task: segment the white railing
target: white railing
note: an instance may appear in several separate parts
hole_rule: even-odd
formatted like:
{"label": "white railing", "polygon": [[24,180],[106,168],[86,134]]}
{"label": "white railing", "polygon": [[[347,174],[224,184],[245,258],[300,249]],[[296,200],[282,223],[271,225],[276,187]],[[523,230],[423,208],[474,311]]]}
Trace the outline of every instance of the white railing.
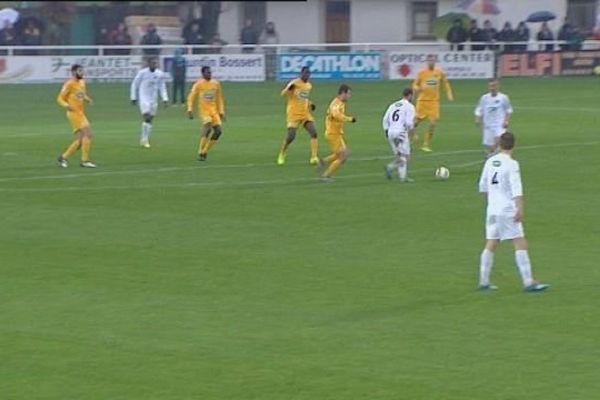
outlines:
{"label": "white railing", "polygon": [[[116,51],[131,51],[125,54],[142,54],[148,50],[158,50],[159,54],[171,53],[176,49],[181,49],[188,54],[198,51],[202,53],[211,53],[220,52],[227,53],[248,52],[267,52],[272,49],[278,52],[284,52],[296,50],[311,51],[322,51],[342,49],[346,51],[369,51],[387,49],[434,49],[445,51],[457,46],[463,46],[463,50],[470,50],[478,46],[483,46],[487,49],[495,49],[500,50],[508,46],[526,46],[526,51],[545,51],[546,46],[552,46],[552,50],[560,50],[562,46],[574,46],[572,42],[558,40],[546,41],[539,41],[531,40],[526,42],[464,42],[457,45],[439,41],[431,42],[410,42],[320,43],[261,44],[253,45],[230,44],[222,45],[199,45],[177,44],[153,45],[70,45],[50,46],[46,45],[40,46],[0,46],[0,55],[58,55],[66,53],[74,55],[79,52],[89,55],[93,51],[94,55],[104,55]],[[581,50],[600,50],[600,40],[585,40],[579,44]]]}

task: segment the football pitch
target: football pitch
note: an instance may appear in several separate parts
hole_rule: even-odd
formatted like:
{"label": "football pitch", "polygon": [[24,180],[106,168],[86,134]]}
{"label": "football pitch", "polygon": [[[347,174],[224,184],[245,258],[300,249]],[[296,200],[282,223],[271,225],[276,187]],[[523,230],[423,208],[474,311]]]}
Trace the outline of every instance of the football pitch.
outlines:
{"label": "football pitch", "polygon": [[[87,83],[94,104],[87,109],[95,137],[91,159],[100,166],[95,171],[78,167],[78,152],[67,169],[59,169],[55,159],[71,140],[70,128],[55,99],[61,85],[0,86],[0,195],[2,206],[0,264],[0,398],[8,400],[35,399],[189,399],[324,400],[328,399],[487,400],[498,399],[590,400],[598,397],[600,242],[600,78],[504,79],[499,89],[510,96],[515,112],[512,119],[525,194],[525,226],[535,278],[553,285],[547,293],[523,294],[510,243],[505,243],[496,255],[492,280],[500,289],[493,293],[476,292],[479,256],[483,243],[484,202],[476,187],[482,164],[481,134],[472,117],[475,104],[487,87],[484,81],[452,81],[456,102],[442,102],[442,117],[429,155],[413,149],[412,185],[385,180],[383,168],[391,153],[381,130],[381,115],[408,82],[349,83],[354,91],[346,110],[359,119],[345,128],[351,156],[332,184],[320,183],[309,159],[309,136],[300,130],[283,167],[274,164],[286,129],[280,83],[223,83],[227,117],[222,138],[202,164],[196,160],[199,120],[189,121],[180,105],[157,111],[150,150],[138,147],[140,124],[139,108],[129,105],[129,84]],[[329,150],[323,136],[324,112],[339,83],[312,82],[321,155]],[[452,172],[449,181],[435,181],[432,171],[443,164]]]}

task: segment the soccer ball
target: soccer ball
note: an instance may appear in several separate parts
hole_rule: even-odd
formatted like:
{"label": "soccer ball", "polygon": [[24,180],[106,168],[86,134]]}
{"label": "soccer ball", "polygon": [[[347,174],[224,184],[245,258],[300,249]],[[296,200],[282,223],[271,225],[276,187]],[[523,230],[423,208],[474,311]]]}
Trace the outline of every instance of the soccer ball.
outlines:
{"label": "soccer ball", "polygon": [[595,66],[593,70],[594,74],[600,76],[600,65],[596,65],[598,66]]}
{"label": "soccer ball", "polygon": [[435,171],[435,176],[437,180],[446,180],[448,179],[450,175],[450,171],[446,167],[442,166],[438,167],[437,167]]}

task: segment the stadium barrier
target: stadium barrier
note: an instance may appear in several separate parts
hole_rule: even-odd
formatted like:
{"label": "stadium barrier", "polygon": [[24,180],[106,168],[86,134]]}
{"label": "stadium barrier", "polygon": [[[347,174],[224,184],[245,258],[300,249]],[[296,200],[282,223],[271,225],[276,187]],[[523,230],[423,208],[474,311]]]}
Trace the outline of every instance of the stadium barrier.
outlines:
{"label": "stadium barrier", "polygon": [[[303,65],[311,65],[312,79],[347,80],[412,79],[418,69],[422,67],[428,54],[435,54],[439,65],[446,71],[449,79],[482,79],[497,76],[540,76],[581,75],[600,74],[600,41],[585,41],[579,51],[563,50],[544,51],[549,45],[555,50],[570,44],[563,41],[546,42],[466,43],[464,50],[450,50],[450,44],[444,42],[295,44],[250,46],[236,45],[227,45],[217,48],[211,45],[192,46],[187,45],[135,46],[10,46],[0,47],[0,83],[37,83],[62,81],[70,76],[69,66],[77,62],[85,67],[87,79],[91,81],[117,81],[130,80],[143,65],[145,58],[159,56],[162,69],[170,73],[174,50],[183,48],[188,64],[187,79],[191,81],[199,78],[201,65],[210,65],[216,78],[225,81],[245,81],[286,80],[296,76]],[[487,46],[487,50],[471,50],[477,46]]]}

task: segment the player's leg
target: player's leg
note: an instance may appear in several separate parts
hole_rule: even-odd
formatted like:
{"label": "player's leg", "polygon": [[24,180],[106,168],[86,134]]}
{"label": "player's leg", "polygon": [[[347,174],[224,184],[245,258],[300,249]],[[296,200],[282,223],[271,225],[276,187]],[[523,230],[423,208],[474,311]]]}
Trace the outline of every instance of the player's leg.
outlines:
{"label": "player's leg", "polygon": [[180,88],[180,102],[182,106],[184,106],[186,105],[185,92],[185,86],[186,84],[185,79],[182,79],[180,83],[181,87]]}
{"label": "player's leg", "polygon": [[[528,246],[526,238],[523,236],[514,238],[513,243],[515,250],[515,259],[523,284],[525,292],[533,292],[542,291],[549,288],[548,284],[539,283],[534,280],[532,272],[531,263],[528,252]],[[520,223],[516,225],[521,225]]]}
{"label": "player's leg", "polygon": [[280,149],[277,160],[277,165],[281,165],[285,164],[285,159],[288,148],[293,141],[295,140],[297,128],[300,122],[288,122],[287,133],[285,138]]}
{"label": "player's leg", "polygon": [[81,138],[81,159],[80,166],[87,168],[96,168],[96,166],[90,159],[91,146],[93,137],[91,129],[89,123],[78,132]]}
{"label": "player's leg", "polygon": [[304,123],[304,127],[308,133],[310,137],[310,146],[311,154],[309,162],[311,165],[315,165],[319,163],[318,154],[318,143],[317,132],[313,121],[309,120]]}
{"label": "player's leg", "polygon": [[494,254],[497,248],[499,243],[499,239],[494,238],[490,239],[490,237],[494,237],[494,227],[489,227],[486,222],[486,230],[488,234],[486,244],[480,256],[479,281],[479,288],[482,290],[493,290],[497,288],[490,283],[490,279],[491,271],[493,266]]}
{"label": "player's leg", "polygon": [[214,114],[211,121],[212,130],[212,134],[202,149],[202,154],[204,154],[204,160],[206,157],[211,148],[216,144],[220,137],[222,133],[222,127],[220,118],[218,114]]}
{"label": "player's leg", "polygon": [[349,151],[343,138],[341,137],[332,137],[328,138],[328,142],[329,141],[335,156],[321,177],[325,180],[331,180],[332,176],[346,161],[349,155]]}
{"label": "player's leg", "polygon": [[140,146],[147,148],[150,148],[150,145],[149,141],[152,129],[153,116],[150,112],[150,110],[146,110],[146,112],[142,114],[142,123],[140,137]]}
{"label": "player's leg", "polygon": [[203,121],[203,125],[201,135],[199,142],[198,151],[198,158],[201,162],[206,160],[206,153],[204,152],[207,146],[210,141],[210,137],[213,129],[213,127],[210,119],[206,118]]}
{"label": "player's leg", "polygon": [[425,132],[421,149],[426,152],[432,152],[430,144],[435,131],[436,126],[439,119],[439,104],[433,102],[429,102],[433,104],[427,104],[426,114],[429,120],[427,131]]}

